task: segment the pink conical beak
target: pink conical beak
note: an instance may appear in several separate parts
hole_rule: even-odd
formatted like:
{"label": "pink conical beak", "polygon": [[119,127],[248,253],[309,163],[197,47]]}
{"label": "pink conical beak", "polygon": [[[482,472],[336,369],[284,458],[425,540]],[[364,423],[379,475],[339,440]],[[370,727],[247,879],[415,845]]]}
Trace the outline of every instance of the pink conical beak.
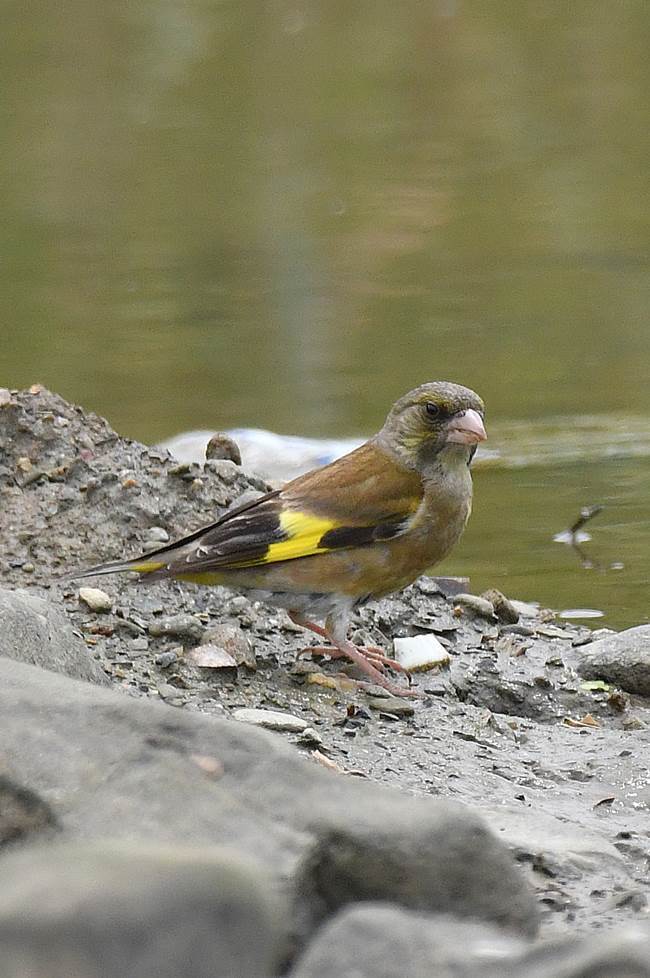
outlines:
{"label": "pink conical beak", "polygon": [[481,415],[476,410],[468,409],[469,410],[455,416],[448,425],[446,441],[456,444],[471,445],[486,440],[487,436]]}

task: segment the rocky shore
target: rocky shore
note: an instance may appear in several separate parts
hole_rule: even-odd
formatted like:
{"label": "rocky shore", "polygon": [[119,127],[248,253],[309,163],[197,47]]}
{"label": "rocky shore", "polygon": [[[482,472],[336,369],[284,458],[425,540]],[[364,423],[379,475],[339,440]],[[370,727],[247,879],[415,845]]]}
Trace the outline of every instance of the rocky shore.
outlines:
{"label": "rocky shore", "polygon": [[25,392],[0,391],[0,784],[0,974],[5,978],[215,978],[331,978],[432,978],[650,978],[649,864],[650,856],[650,624],[616,634],[556,620],[552,612],[499,596],[462,594],[471,587],[424,577],[402,593],[361,610],[356,637],[391,649],[394,638],[432,635],[444,647],[437,669],[412,676],[424,698],[416,701],[359,691],[335,663],[295,657],[310,640],[283,615],[229,592],[164,582],[146,585],[126,576],[74,584],[69,577],[79,567],[152,548],[213,518],[244,495],[266,489],[228,458],[181,465],[166,452],[120,438],[105,421],[36,386]]}

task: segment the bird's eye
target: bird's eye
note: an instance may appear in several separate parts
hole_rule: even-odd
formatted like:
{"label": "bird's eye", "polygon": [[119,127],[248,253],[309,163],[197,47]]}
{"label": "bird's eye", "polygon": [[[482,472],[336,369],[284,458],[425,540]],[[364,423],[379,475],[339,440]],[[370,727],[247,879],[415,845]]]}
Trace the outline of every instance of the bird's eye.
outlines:
{"label": "bird's eye", "polygon": [[432,402],[426,402],[425,408],[427,416],[431,419],[435,419],[439,417],[441,412],[440,406]]}

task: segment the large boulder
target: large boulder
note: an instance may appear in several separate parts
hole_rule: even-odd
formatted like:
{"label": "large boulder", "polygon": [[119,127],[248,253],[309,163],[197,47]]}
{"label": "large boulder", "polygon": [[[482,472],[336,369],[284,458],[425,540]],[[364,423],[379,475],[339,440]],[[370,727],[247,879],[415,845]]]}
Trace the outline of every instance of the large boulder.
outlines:
{"label": "large boulder", "polygon": [[531,935],[538,924],[534,899],[505,847],[470,809],[438,798],[416,799],[390,789],[329,772],[303,759],[277,735],[234,722],[178,711],[164,705],[145,702],[4,659],[0,661],[0,713],[3,718],[3,751],[13,777],[49,803],[65,837],[219,846],[258,861],[294,906],[293,936],[300,944],[322,920],[344,905],[359,900],[391,900],[411,909],[438,911],[494,922],[515,933]]}
{"label": "large boulder", "polygon": [[581,647],[578,670],[583,677],[589,679],[600,679],[613,683],[630,692],[650,697],[650,623],[627,629]]}
{"label": "large boulder", "polygon": [[398,974],[414,978],[650,978],[650,929],[647,924],[617,928],[607,934],[546,944],[531,949],[523,942],[484,923],[455,919],[449,916],[416,914],[391,905],[358,904],[340,913],[320,930],[290,973],[290,978],[339,978],[344,975],[359,978],[395,978]]}
{"label": "large boulder", "polygon": [[271,894],[262,869],[244,858],[212,847],[158,847],[139,845],[71,844],[29,848],[4,858],[0,899],[0,974],[5,978],[163,978],[214,978],[217,974],[235,978],[266,978],[277,970],[277,935],[282,929],[282,907]]}
{"label": "large boulder", "polygon": [[0,588],[0,656],[38,665],[48,670],[99,684],[108,685],[110,680],[100,666],[90,655],[84,643],[74,632],[64,613],[44,599],[23,590],[11,591]]}

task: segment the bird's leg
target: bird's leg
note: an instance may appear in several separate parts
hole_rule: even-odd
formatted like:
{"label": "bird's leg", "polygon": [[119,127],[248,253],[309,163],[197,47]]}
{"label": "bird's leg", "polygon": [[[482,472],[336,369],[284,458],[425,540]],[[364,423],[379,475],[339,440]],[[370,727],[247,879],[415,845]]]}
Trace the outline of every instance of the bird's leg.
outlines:
{"label": "bird's leg", "polygon": [[[403,666],[396,660],[386,655],[380,648],[371,646],[355,646],[371,663],[375,664],[380,668],[387,666],[397,672],[406,672]],[[319,654],[326,655],[333,659],[348,657],[346,652],[342,651],[337,645],[330,646],[309,646],[299,652],[298,656]],[[313,622],[304,619],[297,613],[289,612],[289,617],[294,623],[310,630],[323,638],[331,638],[329,634],[325,628]]]}
{"label": "bird's leg", "polygon": [[[395,696],[421,696],[419,692],[390,681],[383,672],[386,666],[405,672],[401,665],[387,656],[379,649],[372,647],[357,647],[345,637],[347,623],[328,618],[325,628],[303,618],[299,613],[289,612],[289,616],[294,623],[306,628],[327,639],[332,643],[331,647],[315,646],[304,649],[298,654],[326,654],[331,658],[346,658],[358,666],[370,679],[373,684],[381,686]],[[359,682],[361,688],[369,684]]]}
{"label": "bird's leg", "polygon": [[304,618],[296,612],[289,611],[288,616],[293,623],[312,631],[321,637],[326,638],[330,638],[325,628]]}

